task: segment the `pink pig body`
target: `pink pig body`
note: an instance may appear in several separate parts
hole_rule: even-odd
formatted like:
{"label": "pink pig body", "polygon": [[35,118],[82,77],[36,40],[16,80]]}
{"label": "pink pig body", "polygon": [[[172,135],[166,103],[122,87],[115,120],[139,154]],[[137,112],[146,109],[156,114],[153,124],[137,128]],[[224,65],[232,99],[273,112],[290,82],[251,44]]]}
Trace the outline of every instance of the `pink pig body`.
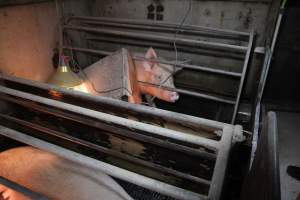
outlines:
{"label": "pink pig body", "polygon": [[[134,103],[141,103],[141,94],[147,94],[162,100],[169,102],[174,102],[179,99],[179,95],[177,92],[169,91],[165,89],[142,83],[142,82],[149,83],[156,85],[160,85],[166,87],[175,88],[174,83],[173,76],[174,70],[175,72],[174,66],[147,61],[143,61],[135,60],[134,62],[136,74],[136,80],[138,95],[133,95],[133,100],[129,98],[129,102]],[[158,57],[154,49],[150,47],[145,55],[135,54],[133,55],[137,56],[144,57],[148,59],[157,59]]]}
{"label": "pink pig body", "polygon": [[[102,199],[119,200],[132,199],[112,178],[98,171],[93,170],[76,163],[60,158],[52,154],[30,147],[21,147],[5,151],[0,154],[0,175],[29,189],[44,195],[50,199],[61,200],[79,200]],[[0,184],[0,193],[4,199],[15,200],[28,200],[29,198]]]}

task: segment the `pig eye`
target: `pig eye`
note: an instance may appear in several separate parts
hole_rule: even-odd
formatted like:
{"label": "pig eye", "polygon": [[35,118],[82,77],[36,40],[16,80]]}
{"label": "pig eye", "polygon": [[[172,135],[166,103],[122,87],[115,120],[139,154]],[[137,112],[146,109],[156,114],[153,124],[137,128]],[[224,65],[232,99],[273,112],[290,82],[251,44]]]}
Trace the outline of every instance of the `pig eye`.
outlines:
{"label": "pig eye", "polygon": [[160,80],[162,79],[162,75],[156,75],[156,77],[159,81]]}

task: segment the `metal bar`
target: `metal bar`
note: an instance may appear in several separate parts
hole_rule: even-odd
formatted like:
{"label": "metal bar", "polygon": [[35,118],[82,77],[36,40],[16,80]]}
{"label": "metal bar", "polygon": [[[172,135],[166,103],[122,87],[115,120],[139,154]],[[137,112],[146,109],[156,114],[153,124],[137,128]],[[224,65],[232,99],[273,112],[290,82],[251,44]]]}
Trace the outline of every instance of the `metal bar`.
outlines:
{"label": "metal bar", "polygon": [[268,158],[269,162],[268,162],[272,167],[271,167],[273,175],[270,182],[271,186],[267,186],[272,188],[271,192],[272,192],[273,199],[281,200],[281,191],[280,176],[279,161],[278,134],[277,121],[277,117],[275,112],[271,111],[267,113],[267,126],[268,126],[267,130],[268,140],[267,142],[269,146],[268,150],[269,156]]}
{"label": "metal bar", "polygon": [[137,81],[140,83],[151,86],[168,90],[170,91],[174,91],[180,93],[197,97],[212,100],[218,102],[220,102],[234,105],[235,103],[235,101],[229,100],[223,98],[210,95],[204,94],[198,92],[194,92],[182,89],[168,87],[160,85],[150,83],[141,81]]}
{"label": "metal bar", "polygon": [[0,99],[7,101],[26,107],[30,108],[34,110],[66,119],[75,122],[95,128],[103,130],[115,135],[119,135],[131,138],[135,140],[159,146],[165,148],[174,150],[179,151],[186,154],[194,156],[199,156],[202,158],[210,160],[216,160],[216,155],[212,153],[207,152],[200,149],[188,147],[167,141],[164,141],[154,137],[133,133],[129,131],[124,130],[120,131],[116,128],[112,130],[111,128],[109,129],[105,124],[92,120],[85,118],[80,117],[70,113],[66,113],[53,108],[49,109],[49,107],[33,104],[30,102],[28,102],[9,97],[10,96],[1,95]]}
{"label": "metal bar", "polygon": [[[142,60],[152,62],[156,62],[160,63],[165,64],[175,65],[175,62],[177,68],[184,68],[202,71],[205,72],[213,73],[222,75],[226,75],[234,77],[241,77],[241,73],[233,72],[217,69],[212,68],[204,66],[193,65],[187,64],[183,64],[183,61],[177,61],[177,64],[176,62],[172,61],[167,61],[159,59],[149,59],[138,56],[134,56],[133,54],[132,59],[135,60]],[[67,49],[82,52],[90,53],[103,56],[107,56],[112,54],[113,52],[98,50],[84,48],[72,47],[65,46],[62,48]]]}
{"label": "metal bar", "polygon": [[[5,178],[0,176],[0,184],[13,190],[22,194],[31,199],[36,200],[48,200],[48,198],[47,198],[42,195],[32,191],[27,188],[20,185],[9,180]],[[0,199],[2,199],[1,197],[1,193],[0,195]]]}
{"label": "metal bar", "polygon": [[143,114],[145,116],[164,121],[176,123],[205,130],[209,132],[215,132],[213,131],[223,130],[225,123],[215,121],[183,114],[150,107],[144,106],[142,105],[132,104],[114,99],[103,97],[90,95],[76,91],[72,90],[68,90],[57,86],[43,83],[29,80],[11,76],[5,75],[0,74],[0,79],[27,85],[49,91],[56,91],[63,94],[66,94],[75,98],[83,99],[83,100],[91,102],[101,106],[106,107],[117,109],[129,114],[134,113],[134,114],[139,113]]}
{"label": "metal bar", "polygon": [[216,200],[220,199],[221,194],[223,186],[224,179],[228,161],[228,159],[232,143],[233,130],[231,126],[225,126],[223,130],[223,134],[220,143],[220,148],[218,152],[217,158],[214,170],[214,173],[211,181],[211,185],[208,196],[209,199]]}
{"label": "metal bar", "polygon": [[228,34],[244,36],[248,37],[251,34],[244,32],[236,31],[221,29],[209,27],[200,26],[192,25],[185,25],[181,26],[178,24],[174,23],[164,23],[155,21],[150,21],[131,19],[114,18],[102,17],[97,17],[77,16],[72,16],[67,19],[67,21],[76,20],[87,20],[96,21],[111,22],[125,24],[144,25],[154,26],[158,27],[162,27],[177,28],[180,26],[180,30],[181,29],[190,30],[205,31],[216,32],[222,34]]}
{"label": "metal bar", "polygon": [[68,160],[78,163],[91,169],[98,170],[113,177],[138,185],[147,189],[161,193],[174,198],[188,200],[207,200],[206,196],[199,194],[164,183],[132,172],[97,160],[69,150],[61,147],[30,136],[25,134],[3,126],[0,126],[0,134],[10,138],[27,144],[46,151],[50,152]]}
{"label": "metal bar", "polygon": [[[164,44],[160,42],[146,41],[141,41],[133,39],[123,38],[119,38],[100,35],[101,36],[97,35],[98,36],[88,36],[84,38],[91,44],[95,44],[95,42],[99,42],[104,43],[120,45],[120,44],[128,46],[141,47],[147,48],[152,47],[157,49],[170,50],[174,51],[174,44]],[[179,52],[200,55],[208,56],[216,58],[223,58],[237,60],[244,60],[245,55],[242,53],[223,51],[216,51],[207,49],[193,48],[186,47],[181,45],[176,45],[178,53]]]}
{"label": "metal bar", "polygon": [[1,86],[0,87],[0,92],[9,95],[25,99],[34,101],[42,104],[54,107],[59,109],[63,109],[71,112],[80,114],[84,116],[93,118],[108,124],[124,127],[124,128],[143,132],[147,132],[147,134],[152,135],[157,135],[170,138],[176,140],[205,147],[212,150],[217,150],[220,144],[216,141],[202,137],[181,132],[160,127],[131,120],[112,115],[92,110],[66,103],[54,100],[49,99],[35,95],[27,93]]}
{"label": "metal bar", "polygon": [[185,68],[190,69],[197,70],[205,72],[213,73],[217,74],[230,76],[235,77],[241,77],[241,73],[233,72],[217,69],[212,68],[198,65],[185,64],[181,64],[180,61],[176,62],[172,61],[167,61],[156,59],[148,59],[141,57],[133,56],[132,58],[135,60],[146,60],[150,62],[156,62],[164,64],[175,65],[178,67],[176,68]]}
{"label": "metal bar", "polygon": [[[159,32],[174,33],[177,31],[178,27],[165,27],[149,25],[141,24],[132,24],[116,22],[107,22],[101,21],[87,20],[83,20],[79,22],[81,23],[91,25],[98,25],[114,27],[119,28],[126,28],[130,29],[143,30],[155,32]],[[182,34],[198,36],[205,35],[206,37],[223,38],[221,39],[231,40],[236,39],[244,41],[247,38],[247,36],[235,35],[217,32],[207,31],[202,30],[202,31],[198,30],[194,30],[186,28],[180,29],[180,30],[178,34]]]}
{"label": "metal bar", "polygon": [[261,103],[263,92],[263,90],[266,80],[272,56],[271,55],[271,51],[269,47],[267,47],[266,50],[263,66],[261,74],[258,88],[255,105],[256,105],[255,109],[254,122],[253,133],[252,138],[252,142],[251,155],[249,169],[251,169],[257,147],[258,135],[260,126],[261,114]]}
{"label": "metal bar", "polygon": [[250,35],[249,40],[247,51],[244,63],[242,72],[242,76],[240,80],[240,83],[236,99],[236,103],[235,104],[232,118],[231,123],[232,124],[236,123],[235,122],[235,121],[239,107],[241,97],[244,84],[248,67],[251,53],[253,45],[254,35],[254,30],[252,30]]}
{"label": "metal bar", "polygon": [[111,35],[119,37],[125,37],[138,39],[147,40],[152,40],[166,43],[170,43],[174,44],[175,39],[177,44],[185,45],[193,47],[211,48],[215,49],[226,50],[230,50],[240,52],[246,52],[248,47],[235,45],[221,43],[204,41],[189,39],[178,37],[176,39],[171,37],[159,35],[140,33],[113,30],[105,29],[93,28],[81,26],[68,25],[64,25],[63,28],[65,29],[90,32],[102,34]]}
{"label": "metal bar", "polygon": [[266,52],[265,57],[263,68],[261,74],[259,85],[258,92],[256,99],[256,104],[255,121],[253,133],[252,146],[251,154],[250,169],[252,165],[252,164],[255,154],[257,146],[258,135],[260,118],[260,110],[262,97],[264,93],[265,85],[268,76],[273,54],[276,44],[279,31],[281,24],[282,19],[284,12],[283,12],[285,8],[285,2],[283,2],[281,6],[281,12],[280,12],[276,22],[275,30],[274,31],[272,40],[271,47],[267,46],[266,48]]}
{"label": "metal bar", "polygon": [[109,149],[81,139],[77,138],[74,137],[61,132],[49,129],[50,128],[43,127],[39,125],[9,116],[1,114],[0,113],[0,118],[8,120],[15,123],[32,129],[41,132],[57,137],[60,139],[69,141],[75,144],[78,144],[109,155],[124,160],[128,161],[147,167],[158,171],[165,174],[168,174],[197,183],[199,183],[205,185],[210,185],[210,181],[202,178],[197,177],[187,174],[181,172],[170,168],[153,163],[145,161],[123,153],[121,153],[112,149]]}

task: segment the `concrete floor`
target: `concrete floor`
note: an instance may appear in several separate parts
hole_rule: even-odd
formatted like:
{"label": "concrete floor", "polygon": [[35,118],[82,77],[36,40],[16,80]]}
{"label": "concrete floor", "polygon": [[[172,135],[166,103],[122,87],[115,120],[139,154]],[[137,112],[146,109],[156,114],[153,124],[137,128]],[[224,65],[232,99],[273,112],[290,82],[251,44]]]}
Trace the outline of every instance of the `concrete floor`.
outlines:
{"label": "concrete floor", "polygon": [[295,200],[300,192],[300,182],[293,178],[289,176],[286,172],[287,166],[291,165],[295,165],[300,167],[300,113],[277,112],[278,127],[278,131],[279,161],[280,169],[281,191],[281,200]]}

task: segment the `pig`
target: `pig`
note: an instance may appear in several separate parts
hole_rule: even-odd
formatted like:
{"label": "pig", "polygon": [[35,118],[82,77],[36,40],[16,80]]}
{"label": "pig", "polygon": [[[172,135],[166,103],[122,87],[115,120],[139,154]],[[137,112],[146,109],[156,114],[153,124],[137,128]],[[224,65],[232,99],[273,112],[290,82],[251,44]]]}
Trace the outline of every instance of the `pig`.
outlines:
{"label": "pig", "polygon": [[[176,92],[170,91],[162,88],[156,87],[149,85],[141,83],[145,82],[157,85],[161,85],[166,87],[175,88],[173,78],[173,74],[176,70],[174,66],[165,64],[158,63],[154,62],[146,61],[135,60],[134,62],[136,74],[137,83],[139,90],[141,94],[147,94],[162,100],[173,103],[179,99],[179,94]],[[148,59],[158,59],[157,54],[153,48],[149,48],[144,56],[142,56],[139,54],[133,54],[133,55],[147,58]],[[142,100],[138,100],[138,102],[140,101]]]}
{"label": "pig", "polygon": [[[122,200],[128,200],[132,199],[124,190],[121,186],[116,183],[112,178],[105,174],[95,170],[86,167],[74,162],[66,160],[55,155],[32,147],[26,146],[28,147],[20,147],[4,151],[5,152],[0,153],[0,176],[17,183],[31,190],[41,194],[50,199],[61,200],[82,200],[99,199]],[[1,193],[3,199],[16,200],[27,200],[29,198],[2,185],[0,185],[0,200],[1,198]]]}
{"label": "pig", "polygon": [[[161,87],[155,87],[152,85],[148,85],[142,82],[150,83],[156,85],[161,85],[166,87],[175,88],[173,80],[173,74],[175,71],[175,67],[171,65],[162,64],[155,62],[137,60],[133,60],[130,52],[126,49],[122,48],[111,55],[104,58],[84,69],[83,73],[87,80],[85,84],[90,94],[98,95],[120,99],[124,96],[128,96],[128,102],[132,103],[141,104],[142,100],[141,95],[150,95],[159,99],[170,102],[174,102],[178,100],[179,96],[177,92],[169,91]],[[141,53],[133,53],[132,56],[143,57],[150,59],[156,59],[158,58],[157,54],[153,48],[149,48],[145,55]],[[126,88],[127,92],[123,93],[118,90]],[[125,76],[127,80],[122,80]]]}

